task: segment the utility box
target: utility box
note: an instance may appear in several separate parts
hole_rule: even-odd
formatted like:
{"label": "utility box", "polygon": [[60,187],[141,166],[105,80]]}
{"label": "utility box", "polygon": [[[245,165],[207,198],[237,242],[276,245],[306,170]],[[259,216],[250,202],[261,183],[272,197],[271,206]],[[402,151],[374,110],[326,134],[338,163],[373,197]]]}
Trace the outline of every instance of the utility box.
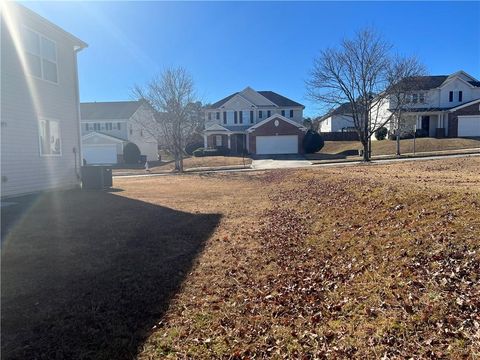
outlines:
{"label": "utility box", "polygon": [[113,185],[112,176],[112,166],[96,165],[88,165],[81,168],[82,180],[82,188],[89,190],[100,190],[111,187]]}

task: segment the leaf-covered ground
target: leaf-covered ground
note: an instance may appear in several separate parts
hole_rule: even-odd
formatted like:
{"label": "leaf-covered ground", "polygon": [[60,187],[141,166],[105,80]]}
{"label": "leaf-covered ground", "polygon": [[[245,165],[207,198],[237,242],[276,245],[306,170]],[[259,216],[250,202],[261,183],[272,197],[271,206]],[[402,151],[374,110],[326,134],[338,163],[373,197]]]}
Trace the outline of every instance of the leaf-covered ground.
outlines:
{"label": "leaf-covered ground", "polygon": [[[140,358],[328,358],[477,358],[480,350],[480,158],[469,158],[375,166],[293,171],[275,171],[256,174],[185,178],[182,184],[171,184],[154,199],[159,199],[175,186],[185,196],[175,199],[172,194],[161,201],[181,207],[222,210],[225,217],[164,317],[159,321],[141,350]],[[127,190],[133,191],[132,183],[125,183]]]}

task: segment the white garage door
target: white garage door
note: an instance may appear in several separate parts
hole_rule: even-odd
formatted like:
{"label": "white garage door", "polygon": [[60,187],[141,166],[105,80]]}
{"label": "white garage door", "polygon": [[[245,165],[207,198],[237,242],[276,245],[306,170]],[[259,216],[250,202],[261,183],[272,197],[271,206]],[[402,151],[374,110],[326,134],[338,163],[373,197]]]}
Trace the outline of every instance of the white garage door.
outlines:
{"label": "white garage door", "polygon": [[479,114],[474,116],[459,116],[458,119],[458,136],[460,137],[464,136],[465,137],[469,137],[480,136],[480,118]]}
{"label": "white garage door", "polygon": [[117,157],[116,144],[110,145],[83,145],[83,156],[87,163],[88,164],[112,164],[117,163]]}
{"label": "white garage door", "polygon": [[298,135],[281,135],[279,136],[256,136],[256,154],[294,154],[298,153]]}

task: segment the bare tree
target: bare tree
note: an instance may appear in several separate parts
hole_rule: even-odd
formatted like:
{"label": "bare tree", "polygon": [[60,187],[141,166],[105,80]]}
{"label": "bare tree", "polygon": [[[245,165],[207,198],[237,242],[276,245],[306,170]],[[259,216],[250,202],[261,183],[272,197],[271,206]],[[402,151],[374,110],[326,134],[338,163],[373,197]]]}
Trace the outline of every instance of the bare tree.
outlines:
{"label": "bare tree", "polygon": [[[315,58],[310,78],[306,83],[309,97],[330,109],[346,102],[350,104],[353,127],[356,129],[363,147],[363,161],[370,161],[370,152],[369,143],[374,133],[397,116],[405,104],[405,96],[401,94],[401,88],[394,86],[406,78],[419,75],[424,69],[415,58],[402,58],[391,54],[392,46],[388,43],[373,29],[365,29],[358,32],[353,39],[344,39],[338,48],[330,48],[322,51],[319,57]],[[390,101],[395,97],[397,101]]]}
{"label": "bare tree", "polygon": [[147,102],[155,110],[155,121],[146,125],[147,131],[156,138],[160,145],[167,149],[174,157],[176,170],[183,171],[183,159],[184,149],[186,142],[199,127],[198,123],[202,117],[196,115],[196,98],[193,79],[189,73],[183,68],[170,68],[165,70],[158,76],[149,81],[145,87],[135,86],[133,90],[134,96]]}

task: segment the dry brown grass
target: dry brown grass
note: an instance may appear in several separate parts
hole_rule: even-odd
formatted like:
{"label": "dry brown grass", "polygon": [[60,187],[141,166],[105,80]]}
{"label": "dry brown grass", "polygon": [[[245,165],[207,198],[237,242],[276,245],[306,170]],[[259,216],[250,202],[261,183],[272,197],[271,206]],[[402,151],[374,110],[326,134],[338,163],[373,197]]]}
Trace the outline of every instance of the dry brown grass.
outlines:
{"label": "dry brown grass", "polygon": [[[474,358],[479,356],[480,340],[480,158],[472,158],[337,168],[200,175],[154,178],[117,179],[114,185],[123,191],[111,196],[120,203],[107,203],[105,207],[115,205],[127,212],[129,201],[174,213],[165,221],[160,213],[148,220],[155,213],[141,212],[137,206],[128,212],[133,222],[139,222],[129,233],[130,242],[144,225],[149,229],[148,236],[138,238],[131,247],[117,247],[125,256],[135,248],[136,265],[120,273],[151,292],[142,291],[141,314],[149,313],[141,327],[149,336],[125,342],[118,340],[131,335],[127,322],[117,315],[116,304],[122,304],[121,291],[108,308],[114,315],[116,332],[102,327],[94,335],[115,346],[104,346],[103,358],[137,357],[143,359],[172,358],[382,358]],[[198,222],[185,223],[185,219],[204,214],[220,214],[219,223],[212,231],[205,243],[191,260],[187,257],[188,268],[173,289],[177,293],[172,299],[157,288],[162,272],[173,275],[168,269],[185,256],[183,249],[188,243],[179,231],[197,232]],[[183,238],[176,250],[177,257],[161,268],[154,259],[161,254],[162,248],[151,247],[159,235],[173,247]],[[124,243],[123,234],[132,222],[127,222],[119,230],[102,237],[102,243],[109,244],[113,234],[117,242]],[[82,208],[88,220],[81,221],[82,236],[89,238],[94,234],[88,224],[91,215]],[[154,311],[156,296],[161,304],[169,300],[168,311]],[[109,313],[100,308],[94,313],[106,322]],[[137,274],[143,260],[152,265]],[[113,284],[120,279],[108,272]],[[76,227],[68,232],[69,237],[80,229]],[[77,256],[78,269],[82,269],[81,259]],[[89,248],[98,235],[84,246]],[[48,330],[37,337],[47,336]],[[105,294],[113,289],[108,285]],[[187,218],[176,214],[190,214]],[[29,234],[26,230],[17,236]]]}
{"label": "dry brown grass", "polygon": [[[435,138],[416,138],[415,152],[430,152],[450,150],[467,149],[480,148],[480,139],[454,138],[437,139]],[[356,141],[327,141],[319,153],[310,156],[315,159],[328,159],[334,156],[343,156],[342,153],[349,151],[356,151],[362,148],[361,142]],[[372,141],[372,155],[394,155],[396,152],[396,141],[388,140]],[[405,139],[400,141],[401,154],[409,153],[413,153],[413,139]]]}
{"label": "dry brown grass", "polygon": [[[236,168],[249,167],[252,160],[249,158],[245,158],[234,156],[211,156],[207,157],[192,157],[184,159],[184,170],[187,171],[194,169],[201,168],[233,167]],[[174,171],[174,162],[170,161],[170,162],[158,164],[154,162],[150,165],[149,172],[152,173],[170,173]],[[118,167],[113,170],[113,175],[132,174],[145,174],[146,172],[143,166],[140,166],[136,168],[124,168]]]}

